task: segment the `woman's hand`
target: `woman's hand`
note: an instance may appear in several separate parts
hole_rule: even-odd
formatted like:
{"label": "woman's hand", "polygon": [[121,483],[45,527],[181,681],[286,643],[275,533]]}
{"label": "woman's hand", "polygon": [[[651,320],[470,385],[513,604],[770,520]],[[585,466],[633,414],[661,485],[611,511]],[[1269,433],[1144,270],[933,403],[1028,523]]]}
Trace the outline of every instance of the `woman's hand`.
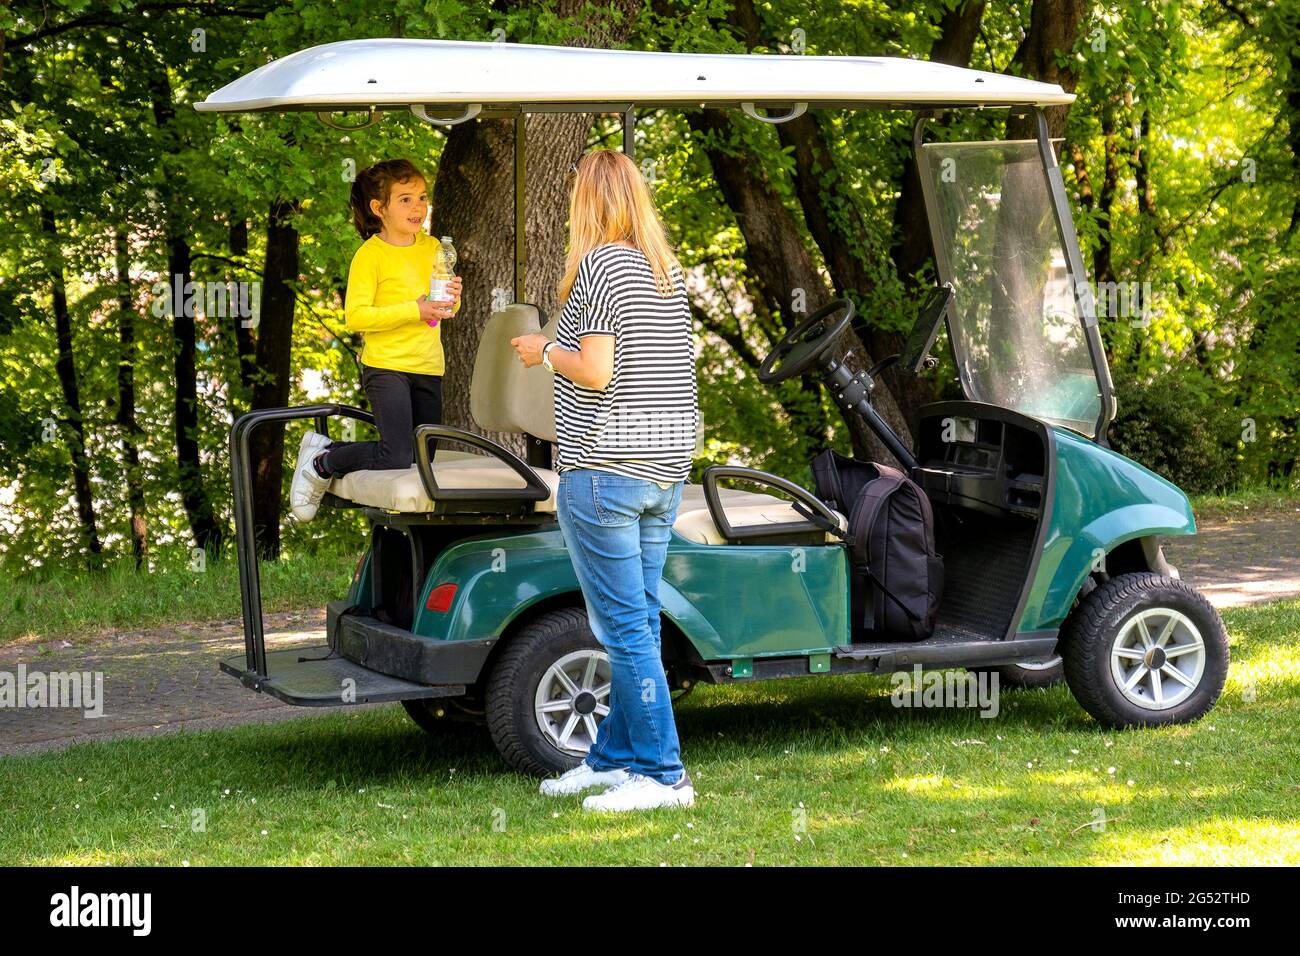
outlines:
{"label": "woman's hand", "polygon": [[541,353],[544,346],[551,341],[548,337],[541,333],[533,333],[511,338],[511,345],[515,347],[518,355],[526,369],[541,363]]}

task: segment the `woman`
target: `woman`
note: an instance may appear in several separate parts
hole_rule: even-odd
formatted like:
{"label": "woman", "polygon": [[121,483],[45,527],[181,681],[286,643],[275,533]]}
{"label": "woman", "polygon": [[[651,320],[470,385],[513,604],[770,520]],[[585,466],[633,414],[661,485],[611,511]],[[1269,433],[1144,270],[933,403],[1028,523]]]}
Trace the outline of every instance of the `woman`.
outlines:
{"label": "woman", "polygon": [[592,631],[609,656],[612,674],[608,711],[585,761],[561,776],[541,783],[542,794],[569,794],[605,784],[609,788],[584,800],[584,809],[616,811],[693,805],[694,787],[681,762],[671,699],[661,659],[658,587],[685,477],[689,474],[698,418],[691,320],[681,268],[667,242],[649,190],[633,161],[618,151],[598,151],[584,156],[576,168],[570,203],[570,247],[558,297],[564,303],[553,344],[540,332],[511,339],[526,368],[543,362],[555,372],[555,413],[559,451],[557,517],[583,593]]}

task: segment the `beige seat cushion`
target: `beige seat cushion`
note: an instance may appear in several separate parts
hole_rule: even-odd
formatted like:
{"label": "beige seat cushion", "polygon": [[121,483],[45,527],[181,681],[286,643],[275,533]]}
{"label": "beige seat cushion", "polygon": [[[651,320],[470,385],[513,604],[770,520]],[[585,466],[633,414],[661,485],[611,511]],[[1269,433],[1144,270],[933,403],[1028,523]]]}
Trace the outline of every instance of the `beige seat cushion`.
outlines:
{"label": "beige seat cushion", "polygon": [[[431,513],[435,505],[426,492],[416,465],[403,469],[357,471],[333,480],[329,489],[330,493],[358,504],[400,513]],[[498,459],[484,455],[439,450],[435,453],[434,476],[439,488],[526,488],[526,483],[507,465]],[[535,468],[536,473],[550,488],[550,497],[534,504],[537,513],[554,513],[556,509],[556,492],[558,488],[558,476],[553,470]]]}
{"label": "beige seat cushion", "polygon": [[[779,525],[806,522],[806,518],[794,510],[791,502],[772,496],[721,490],[721,505],[728,522],[734,527],[770,524],[773,531],[779,531]],[[672,530],[688,539],[700,544],[719,545],[728,543],[716,526],[707,505],[686,510],[680,509]],[[840,529],[847,531],[847,519],[840,512],[834,512]],[[825,532],[826,543],[834,543],[839,540],[833,533]],[[768,500],[756,503],[732,495]],[[687,497],[683,488],[683,504]]]}
{"label": "beige seat cushion", "polygon": [[[332,494],[358,504],[398,513],[431,513],[435,504],[427,495],[416,465],[403,469],[358,471],[333,480],[329,489]],[[435,479],[441,488],[524,488],[524,481],[502,461],[485,455],[439,449],[434,460]],[[719,488],[721,503],[732,526],[801,522],[806,519],[793,510],[789,502],[777,497],[729,488]],[[714,545],[727,543],[715,526],[704,498],[702,484],[684,484],[674,531],[691,541]],[[548,499],[534,503],[536,513],[555,513],[559,476],[554,470],[537,468],[536,472],[551,490]],[[840,528],[847,529],[847,520],[837,512]],[[827,532],[827,542],[838,540]]]}

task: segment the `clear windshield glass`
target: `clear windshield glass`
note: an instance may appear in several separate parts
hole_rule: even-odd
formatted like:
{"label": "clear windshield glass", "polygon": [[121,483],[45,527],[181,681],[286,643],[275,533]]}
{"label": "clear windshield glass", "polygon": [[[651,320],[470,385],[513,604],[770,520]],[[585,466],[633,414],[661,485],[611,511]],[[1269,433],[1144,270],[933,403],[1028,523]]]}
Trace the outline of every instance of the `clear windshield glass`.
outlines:
{"label": "clear windshield glass", "polygon": [[952,282],[956,295],[948,320],[955,355],[967,397],[1016,410],[1093,436],[1101,409],[1101,393],[1078,313],[1059,233],[1052,211],[1046,174],[1035,141],[933,144],[922,145],[923,168],[936,208],[938,232],[934,237],[942,281]]}

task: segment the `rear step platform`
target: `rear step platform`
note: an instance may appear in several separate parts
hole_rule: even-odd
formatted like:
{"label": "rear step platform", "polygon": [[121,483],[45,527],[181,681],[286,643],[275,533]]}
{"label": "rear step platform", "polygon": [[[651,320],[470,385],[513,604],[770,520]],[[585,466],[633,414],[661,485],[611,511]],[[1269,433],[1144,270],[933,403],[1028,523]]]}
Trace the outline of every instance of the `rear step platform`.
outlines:
{"label": "rear step platform", "polygon": [[332,653],[328,644],[267,651],[266,656],[267,677],[262,677],[248,669],[245,655],[241,654],[220,660],[220,669],[237,678],[247,687],[273,696],[291,705],[318,707],[341,706],[412,699],[462,696],[465,692],[465,685],[425,685],[378,673]]}

